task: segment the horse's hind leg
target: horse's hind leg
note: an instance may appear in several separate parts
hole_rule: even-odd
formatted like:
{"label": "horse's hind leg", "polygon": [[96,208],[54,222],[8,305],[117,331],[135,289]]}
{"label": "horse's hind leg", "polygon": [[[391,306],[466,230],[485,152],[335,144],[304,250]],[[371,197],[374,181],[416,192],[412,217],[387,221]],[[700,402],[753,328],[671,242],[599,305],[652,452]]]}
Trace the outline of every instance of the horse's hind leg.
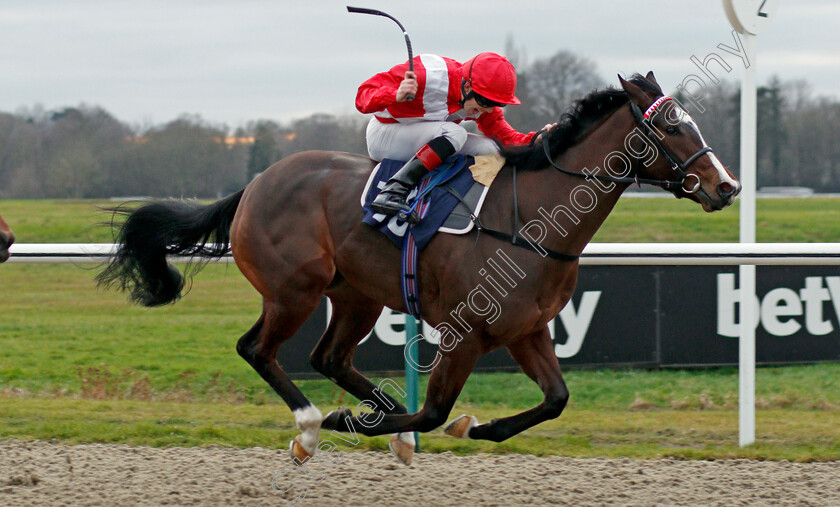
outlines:
{"label": "horse's hind leg", "polygon": [[477,425],[477,420],[472,416],[463,415],[449,424],[446,429],[446,433],[457,437],[488,440],[500,442],[542,422],[558,417],[562,412],[569,398],[569,392],[564,381],[558,362],[555,356],[549,330],[546,328],[536,334],[526,337],[514,344],[508,345],[509,352],[525,373],[539,385],[545,396],[544,401],[534,408],[513,416],[494,420],[488,424]]}
{"label": "horse's hind leg", "polygon": [[332,315],[326,331],[310,356],[312,366],[358,399],[364,401],[385,413],[407,413],[406,408],[402,404],[365,377],[353,366],[352,361],[358,343],[370,332],[381,313],[383,305],[346,286],[338,293],[331,293]]}
{"label": "horse's hind leg", "polygon": [[[329,295],[332,305],[332,314],[330,322],[323,336],[311,354],[311,362],[314,368],[332,380],[338,385],[361,401],[360,405],[364,405],[372,410],[386,414],[406,414],[407,410],[403,404],[386,391],[386,387],[404,397],[404,391],[392,381],[385,379],[376,386],[358,371],[352,364],[352,359],[358,344],[372,329],[381,313],[383,306],[359,292],[346,283],[342,283],[337,287],[330,290]],[[391,449],[401,462],[409,465],[413,455],[414,441],[413,432],[399,433],[391,442]]]}
{"label": "horse's hind leg", "polygon": [[291,380],[279,364],[276,358],[279,346],[293,335],[318,306],[321,294],[300,295],[292,301],[264,300],[263,312],[258,321],[237,343],[237,351],[259,374],[287,404],[295,416],[296,424],[302,434],[294,440],[302,449],[293,450],[293,455],[302,460],[315,453],[322,417],[321,412],[311,403]]}

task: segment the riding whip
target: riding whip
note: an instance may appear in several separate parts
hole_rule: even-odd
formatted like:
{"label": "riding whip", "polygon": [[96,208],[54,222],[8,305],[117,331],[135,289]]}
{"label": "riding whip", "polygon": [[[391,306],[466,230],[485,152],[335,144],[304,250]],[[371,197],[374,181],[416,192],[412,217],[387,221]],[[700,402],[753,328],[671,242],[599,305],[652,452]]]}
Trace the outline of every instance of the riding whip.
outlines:
{"label": "riding whip", "polygon": [[[413,63],[413,53],[410,39],[403,25],[394,17],[384,12],[379,10],[358,7],[346,6],[349,13],[358,13],[382,16],[393,20],[399,27],[402,31],[404,36],[408,54],[409,69],[412,73],[414,72]],[[413,94],[406,94],[406,101],[413,101],[415,97]]]}

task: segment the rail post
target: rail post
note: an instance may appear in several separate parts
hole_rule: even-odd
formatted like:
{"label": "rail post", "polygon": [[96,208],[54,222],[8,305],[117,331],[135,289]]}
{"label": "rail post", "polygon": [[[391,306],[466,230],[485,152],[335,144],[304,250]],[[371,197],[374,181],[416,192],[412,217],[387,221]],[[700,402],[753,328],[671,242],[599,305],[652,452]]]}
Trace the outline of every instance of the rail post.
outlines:
{"label": "rail post", "polygon": [[[741,84],[740,175],[742,186],[740,201],[740,243],[754,244],[756,240],[756,193],[757,183],[756,168],[757,112],[756,65],[756,35],[763,31],[774,17],[779,4],[779,0],[723,0],[724,10],[733,29],[740,34],[746,61]],[[743,263],[739,268],[740,314],[739,367],[739,445],[746,446],[755,442],[755,330],[754,324],[757,310],[754,305],[756,286],[756,265]]]}
{"label": "rail post", "polygon": [[[407,346],[405,367],[406,387],[406,403],[409,414],[418,412],[419,385],[418,370],[411,365],[419,364],[419,355],[417,341],[411,339],[418,335],[418,323],[416,318],[411,315],[406,315],[405,320],[406,346]],[[418,432],[414,431],[415,445],[415,453],[420,451]]]}

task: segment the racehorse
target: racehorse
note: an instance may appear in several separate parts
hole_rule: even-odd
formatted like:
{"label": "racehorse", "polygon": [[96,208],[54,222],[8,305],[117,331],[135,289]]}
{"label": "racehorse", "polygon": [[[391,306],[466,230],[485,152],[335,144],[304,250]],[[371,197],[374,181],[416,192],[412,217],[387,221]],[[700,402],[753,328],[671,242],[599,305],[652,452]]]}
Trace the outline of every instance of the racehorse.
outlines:
{"label": "racehorse", "polygon": [[[572,297],[578,274],[578,257],[611,211],[624,190],[635,182],[659,185],[680,198],[692,199],[709,212],[730,206],[741,186],[706,144],[691,116],[674,100],[664,96],[652,73],[620,79],[621,87],[595,91],[575,103],[533,146],[504,150],[508,162],[491,185],[475,229],[464,236],[437,234],[423,251],[418,264],[419,296],[424,319],[441,333],[423,408],[414,414],[356,370],[351,362],[358,343],[369,333],[384,306],[406,312],[400,288],[400,251],[383,235],[363,223],[358,199],[375,162],[365,156],[316,150],[292,155],[274,164],[242,190],[210,205],[175,201],[154,202],[129,212],[117,232],[119,250],[108,267],[97,277],[99,284],[115,285],[146,306],[162,305],[178,299],[185,280],[166,259],[166,255],[220,257],[230,248],[238,268],[263,297],[262,315],[237,343],[237,351],[291,408],[301,433],[291,443],[292,456],[304,461],[317,450],[319,429],[358,432],[368,436],[392,433],[391,449],[406,464],[412,460],[414,431],[427,432],[444,424],[478,357],[502,346],[544,393],[544,401],[527,411],[479,425],[475,417],[463,415],[448,425],[445,432],[458,437],[501,441],[561,414],[569,397],[547,325]],[[381,400],[376,412],[340,409],[323,416],[291,381],[278,362],[278,350],[315,310],[324,294],[331,300],[333,312],[326,330],[310,356],[313,367],[360,400]]]}
{"label": "racehorse", "polygon": [[15,241],[15,237],[11,229],[1,215],[0,217],[0,263],[5,262],[10,257],[9,248]]}

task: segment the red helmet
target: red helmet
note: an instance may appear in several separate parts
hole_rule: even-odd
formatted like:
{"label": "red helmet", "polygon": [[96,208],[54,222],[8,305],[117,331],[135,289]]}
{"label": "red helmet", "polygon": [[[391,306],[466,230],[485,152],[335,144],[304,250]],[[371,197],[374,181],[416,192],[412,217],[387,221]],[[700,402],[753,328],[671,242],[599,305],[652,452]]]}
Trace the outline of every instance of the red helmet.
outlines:
{"label": "red helmet", "polygon": [[466,62],[462,67],[462,77],[471,87],[474,92],[488,99],[498,103],[516,105],[522,102],[514,95],[517,79],[514,67],[504,56],[490,52],[485,52],[479,54]]}

